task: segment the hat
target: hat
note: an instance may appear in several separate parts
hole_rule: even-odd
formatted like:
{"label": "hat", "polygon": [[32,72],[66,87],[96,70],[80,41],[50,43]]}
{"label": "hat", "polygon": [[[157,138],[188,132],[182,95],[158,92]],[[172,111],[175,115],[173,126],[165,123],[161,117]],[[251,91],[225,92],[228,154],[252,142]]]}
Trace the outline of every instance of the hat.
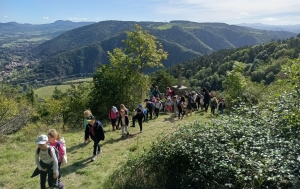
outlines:
{"label": "hat", "polygon": [[36,143],[37,144],[44,144],[48,142],[48,136],[43,134],[44,135],[41,135],[37,138]]}
{"label": "hat", "polygon": [[95,120],[95,118],[92,114],[91,116],[87,117],[87,121],[90,122],[93,120]]}

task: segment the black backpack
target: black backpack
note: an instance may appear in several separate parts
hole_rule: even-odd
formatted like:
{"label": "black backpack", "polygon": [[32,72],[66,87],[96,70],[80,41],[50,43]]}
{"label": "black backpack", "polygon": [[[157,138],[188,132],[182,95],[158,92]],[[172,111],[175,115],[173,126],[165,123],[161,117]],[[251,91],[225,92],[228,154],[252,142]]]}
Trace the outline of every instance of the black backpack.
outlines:
{"label": "black backpack", "polygon": [[[57,142],[56,146],[54,147],[53,147],[58,161],[59,158],[59,151],[58,150],[60,146],[60,142]],[[50,157],[51,156],[52,158],[51,149],[52,146],[51,145],[48,149],[48,153]],[[40,150],[40,148],[37,148],[37,153],[39,156]]]}

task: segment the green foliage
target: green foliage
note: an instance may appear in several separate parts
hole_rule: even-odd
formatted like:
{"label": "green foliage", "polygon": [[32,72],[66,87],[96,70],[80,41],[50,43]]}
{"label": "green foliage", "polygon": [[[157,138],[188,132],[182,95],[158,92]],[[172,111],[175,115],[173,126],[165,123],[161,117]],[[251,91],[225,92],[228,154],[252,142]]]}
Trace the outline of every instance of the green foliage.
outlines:
{"label": "green foliage", "polygon": [[170,86],[176,85],[177,80],[170,74],[168,73],[164,70],[160,70],[150,75],[150,77],[151,83],[156,86],[158,86],[158,89],[162,90],[160,92],[164,93],[163,89],[166,89],[168,87],[172,87]]}
{"label": "green foliage", "polygon": [[136,104],[141,103],[148,93],[147,89],[149,85],[149,77],[143,74],[144,69],[163,66],[161,61],[167,57],[167,53],[163,51],[161,44],[157,42],[155,37],[151,35],[146,31],[143,31],[141,27],[135,24],[135,31],[131,32],[127,32],[128,39],[123,41],[126,46],[124,50],[120,48],[115,48],[113,52],[108,52],[110,63],[110,65],[102,65],[96,72],[93,77],[93,81],[94,85],[90,96],[91,96],[90,106],[93,113],[102,119],[106,119],[107,112],[113,105],[118,106],[122,104],[132,109],[136,107]]}
{"label": "green foliage", "polygon": [[197,122],[184,126],[170,136],[152,145],[151,149],[140,157],[128,160],[127,164],[115,171],[111,178],[111,188],[130,188],[134,189],[143,188],[219,188],[295,188],[300,186],[298,180],[300,166],[299,159],[299,139],[300,133],[299,116],[295,117],[295,113],[299,112],[299,109],[290,107],[291,102],[296,102],[292,95],[288,95],[281,98],[275,98],[273,102],[261,109],[254,107],[248,107],[241,103],[235,107],[231,115],[222,117],[215,119],[210,123]]}
{"label": "green foliage", "polygon": [[31,118],[35,111],[33,107],[32,106],[32,102],[29,103],[27,99],[22,97],[23,96],[19,94],[19,89],[16,87],[13,88],[6,85],[2,84],[0,94],[0,135],[3,134],[10,134],[19,130],[26,125],[28,121],[30,121]]}
{"label": "green foliage", "polygon": [[150,68],[159,67],[163,67],[162,60],[167,59],[168,54],[162,49],[162,45],[160,42],[156,41],[156,37],[152,35],[150,35],[148,31],[143,31],[141,26],[140,26],[136,24],[135,27],[135,31],[131,32],[126,32],[128,37],[128,39],[122,41],[126,44],[125,53],[130,58],[130,62],[128,61],[126,63],[131,63],[133,67],[137,67],[137,69],[139,73],[143,73],[145,69]]}
{"label": "green foliage", "polygon": [[[275,41],[270,42],[260,45],[235,49],[222,50],[208,55],[201,56],[183,63],[185,69],[183,72],[183,76],[189,80],[191,89],[196,89],[204,87],[208,88],[210,90],[225,90],[222,86],[222,82],[227,72],[232,70],[232,66],[236,61],[245,63],[246,67],[242,74],[247,77],[250,76],[252,81],[261,83],[261,82],[267,85],[275,81],[278,76],[279,76],[282,65],[286,64],[289,59],[293,59],[299,57],[300,49],[300,38],[291,38],[289,39],[275,42]],[[167,69],[167,71],[176,77],[177,73],[176,66]]]}
{"label": "green foliage", "polygon": [[234,102],[233,101],[237,99],[237,98],[241,98],[246,85],[245,84],[245,78],[242,74],[244,70],[245,66],[245,64],[239,62],[235,62],[234,66],[233,64],[233,69],[232,71],[228,71],[227,74],[226,78],[223,80],[222,85],[224,89],[224,93],[226,94],[226,101],[229,102],[229,106],[232,102],[234,104]]}
{"label": "green foliage", "polygon": [[39,118],[41,122],[49,126],[53,126],[62,123],[62,129],[65,129],[65,126],[74,127],[82,126],[82,115],[84,110],[88,109],[89,95],[91,88],[90,83],[83,83],[77,86],[71,84],[71,88],[64,92],[56,88],[55,89],[51,98],[45,99],[43,103],[38,107]]}

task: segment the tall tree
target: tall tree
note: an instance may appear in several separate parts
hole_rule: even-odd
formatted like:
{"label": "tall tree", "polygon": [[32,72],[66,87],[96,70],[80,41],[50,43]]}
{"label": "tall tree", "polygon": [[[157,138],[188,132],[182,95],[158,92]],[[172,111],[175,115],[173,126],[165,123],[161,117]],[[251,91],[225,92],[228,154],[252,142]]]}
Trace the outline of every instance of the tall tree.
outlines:
{"label": "tall tree", "polygon": [[[126,44],[126,48],[124,49],[124,53],[125,53],[127,57],[126,59],[126,63],[137,69],[138,73],[143,73],[147,68],[162,67],[163,67],[163,65],[161,61],[167,58],[168,54],[163,50],[162,45],[161,43],[157,41],[155,36],[151,35],[147,30],[142,30],[142,27],[136,24],[135,27],[135,31],[131,32],[126,32],[127,34],[128,39],[122,41]],[[110,56],[111,58],[111,53]]]}
{"label": "tall tree", "polygon": [[162,45],[157,41],[155,36],[150,35],[148,31],[143,31],[141,26],[135,25],[135,30],[132,32],[126,32],[128,38],[123,41],[126,45],[124,49],[120,48],[115,48],[112,52],[108,52],[110,63],[110,65],[103,65],[98,69],[93,77],[94,86],[91,95],[92,99],[91,103],[91,107],[94,114],[101,116],[105,115],[112,105],[118,105],[122,103],[131,108],[133,108],[145,98],[148,92],[149,80],[148,76],[144,75],[144,71],[148,68],[161,67],[163,66],[161,62],[162,60],[167,58],[167,53],[162,49]]}

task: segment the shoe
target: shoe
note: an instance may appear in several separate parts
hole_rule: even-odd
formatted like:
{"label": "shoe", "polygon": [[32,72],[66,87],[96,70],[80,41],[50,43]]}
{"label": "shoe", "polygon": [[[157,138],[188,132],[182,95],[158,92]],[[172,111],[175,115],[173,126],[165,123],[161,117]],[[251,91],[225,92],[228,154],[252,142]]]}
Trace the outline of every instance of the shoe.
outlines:
{"label": "shoe", "polygon": [[142,133],[142,130],[140,130],[140,133]]}
{"label": "shoe", "polygon": [[96,156],[98,156],[101,152],[102,154],[102,150],[101,150],[99,151],[98,151]]}
{"label": "shoe", "polygon": [[64,186],[62,182],[59,182],[58,185],[58,189],[64,189]]}
{"label": "shoe", "polygon": [[91,160],[92,162],[95,161],[97,155],[93,155],[92,159]]}
{"label": "shoe", "polygon": [[135,127],[135,125],[131,125],[133,126],[129,126],[131,127]]}

